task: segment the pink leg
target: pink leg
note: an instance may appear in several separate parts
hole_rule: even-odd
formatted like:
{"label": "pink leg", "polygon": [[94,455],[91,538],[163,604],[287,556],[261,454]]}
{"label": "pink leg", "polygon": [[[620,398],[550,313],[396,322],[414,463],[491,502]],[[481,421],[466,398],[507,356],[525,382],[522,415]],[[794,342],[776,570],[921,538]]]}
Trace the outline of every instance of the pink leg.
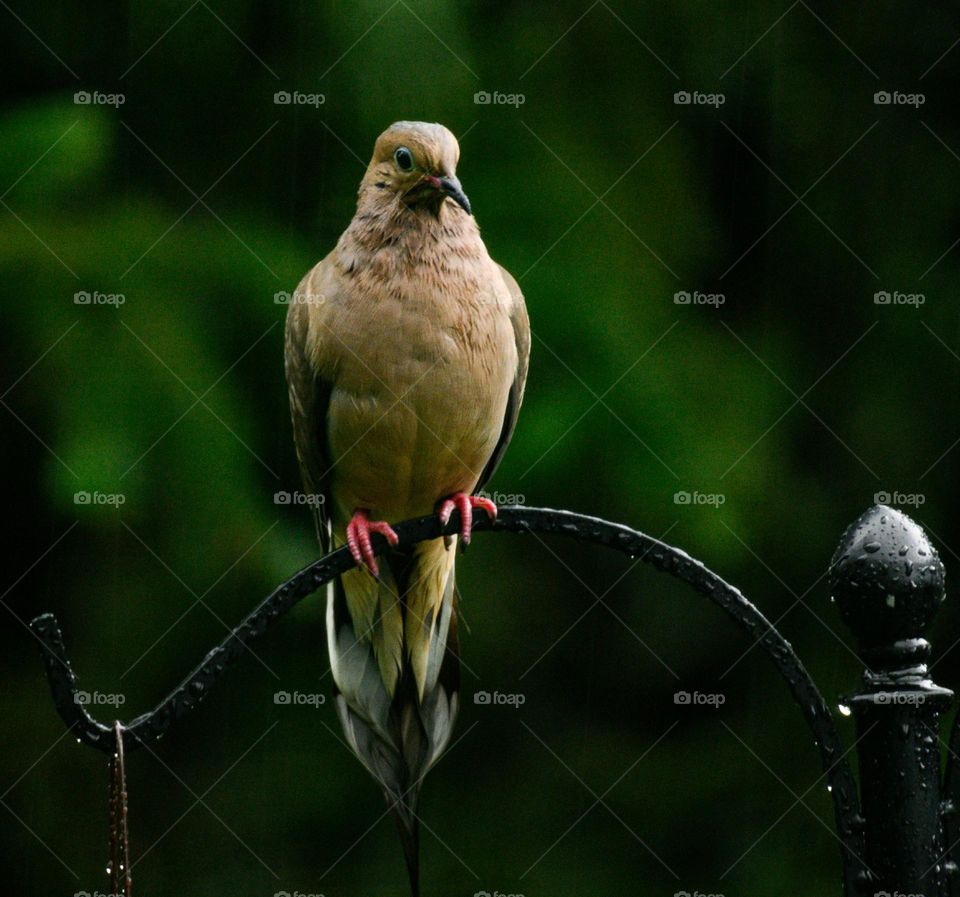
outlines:
{"label": "pink leg", "polygon": [[449,521],[454,509],[459,510],[461,515],[461,528],[460,537],[464,546],[469,545],[471,540],[473,513],[473,508],[479,508],[485,511],[491,520],[497,519],[497,506],[489,499],[477,496],[471,496],[459,491],[440,503],[438,514],[441,524],[445,526]]}
{"label": "pink leg", "polygon": [[368,512],[362,509],[357,509],[346,529],[347,543],[351,554],[357,565],[361,567],[366,566],[371,574],[375,577],[379,577],[379,570],[372,546],[370,534],[375,532],[383,535],[391,546],[398,545],[399,539],[391,526],[385,521],[371,521]]}

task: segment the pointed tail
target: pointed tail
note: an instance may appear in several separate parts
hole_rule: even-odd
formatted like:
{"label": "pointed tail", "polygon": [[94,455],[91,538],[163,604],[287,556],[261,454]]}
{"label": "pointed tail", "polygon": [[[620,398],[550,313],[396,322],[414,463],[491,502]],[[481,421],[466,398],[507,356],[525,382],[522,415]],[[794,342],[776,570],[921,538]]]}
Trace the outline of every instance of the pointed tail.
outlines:
{"label": "pointed tail", "polygon": [[404,853],[412,897],[420,897],[419,876],[419,820],[415,810],[419,787],[417,786],[410,791],[406,797],[396,800],[385,790],[384,794],[396,822]]}
{"label": "pointed tail", "polygon": [[[429,656],[437,661],[414,664],[405,649],[391,694],[383,676],[383,653],[378,657],[377,640],[366,633],[377,633],[380,622],[360,634],[342,583],[338,581],[328,593],[327,626],[331,665],[338,690],[336,706],[346,739],[356,755],[381,786],[401,837],[413,897],[419,897],[419,824],[416,807],[423,779],[449,742],[459,706],[459,662],[457,658],[456,599],[452,568],[429,626],[419,619],[416,628],[430,632]],[[413,556],[390,563],[392,576],[385,576],[377,588],[391,590],[393,599],[405,593],[394,586],[412,581],[418,567]],[[402,598],[392,604],[382,599],[379,606],[394,607],[398,604],[405,615],[404,627],[414,625]],[[427,670],[427,676],[417,675],[416,670]]]}

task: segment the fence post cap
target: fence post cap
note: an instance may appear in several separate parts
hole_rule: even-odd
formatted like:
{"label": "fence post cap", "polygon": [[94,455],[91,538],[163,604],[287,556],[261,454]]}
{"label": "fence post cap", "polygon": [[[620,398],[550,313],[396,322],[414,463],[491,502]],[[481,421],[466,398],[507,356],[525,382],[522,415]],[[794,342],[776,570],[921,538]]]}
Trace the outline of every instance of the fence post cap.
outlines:
{"label": "fence post cap", "polygon": [[831,561],[829,572],[830,595],[838,605],[842,618],[865,649],[913,639],[920,639],[945,597],[944,568],[937,552],[920,526],[903,512],[884,505],[876,505],[865,512],[847,528]]}

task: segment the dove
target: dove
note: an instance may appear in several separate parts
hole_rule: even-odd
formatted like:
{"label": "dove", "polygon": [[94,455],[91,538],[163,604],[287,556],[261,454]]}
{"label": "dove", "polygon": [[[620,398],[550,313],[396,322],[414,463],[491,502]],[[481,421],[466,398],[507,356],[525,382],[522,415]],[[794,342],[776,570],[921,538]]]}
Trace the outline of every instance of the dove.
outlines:
{"label": "dove", "polygon": [[[329,661],[337,692],[335,704],[347,743],[381,787],[399,826],[413,897],[419,895],[418,798],[423,778],[449,744],[459,706],[458,593],[455,584],[456,547],[470,542],[474,511],[496,517],[496,504],[476,492],[492,477],[513,435],[527,377],[531,333],[525,303],[515,279],[489,255],[456,172],[460,146],[451,131],[437,123],[396,122],[380,135],[359,188],[356,213],[333,250],[305,275],[289,301],[285,337],[285,363],[295,448],[324,553],[347,544],[357,566],[328,585],[326,619]],[[445,526],[456,509],[461,516],[458,535],[402,546],[389,522],[435,513]],[[384,537],[388,548],[378,563],[371,535]]]}

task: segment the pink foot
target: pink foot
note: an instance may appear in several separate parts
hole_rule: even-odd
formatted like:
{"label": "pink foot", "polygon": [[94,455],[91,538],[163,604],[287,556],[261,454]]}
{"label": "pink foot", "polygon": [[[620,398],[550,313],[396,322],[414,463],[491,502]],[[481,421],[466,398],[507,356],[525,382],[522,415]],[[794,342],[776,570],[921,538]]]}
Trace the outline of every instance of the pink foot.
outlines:
{"label": "pink foot", "polygon": [[470,544],[472,531],[473,509],[479,508],[485,511],[491,520],[497,519],[497,508],[492,500],[482,497],[468,495],[462,492],[457,492],[442,502],[439,508],[438,514],[441,524],[445,526],[449,521],[454,509],[459,510],[461,515],[461,528],[460,537],[464,547]]}
{"label": "pink foot", "polygon": [[371,521],[367,511],[358,508],[354,514],[346,529],[347,543],[351,554],[357,565],[361,567],[366,566],[371,574],[375,577],[379,577],[379,570],[372,546],[370,533],[378,533],[383,535],[391,546],[397,545],[399,541],[398,537],[390,525],[385,521]]}

